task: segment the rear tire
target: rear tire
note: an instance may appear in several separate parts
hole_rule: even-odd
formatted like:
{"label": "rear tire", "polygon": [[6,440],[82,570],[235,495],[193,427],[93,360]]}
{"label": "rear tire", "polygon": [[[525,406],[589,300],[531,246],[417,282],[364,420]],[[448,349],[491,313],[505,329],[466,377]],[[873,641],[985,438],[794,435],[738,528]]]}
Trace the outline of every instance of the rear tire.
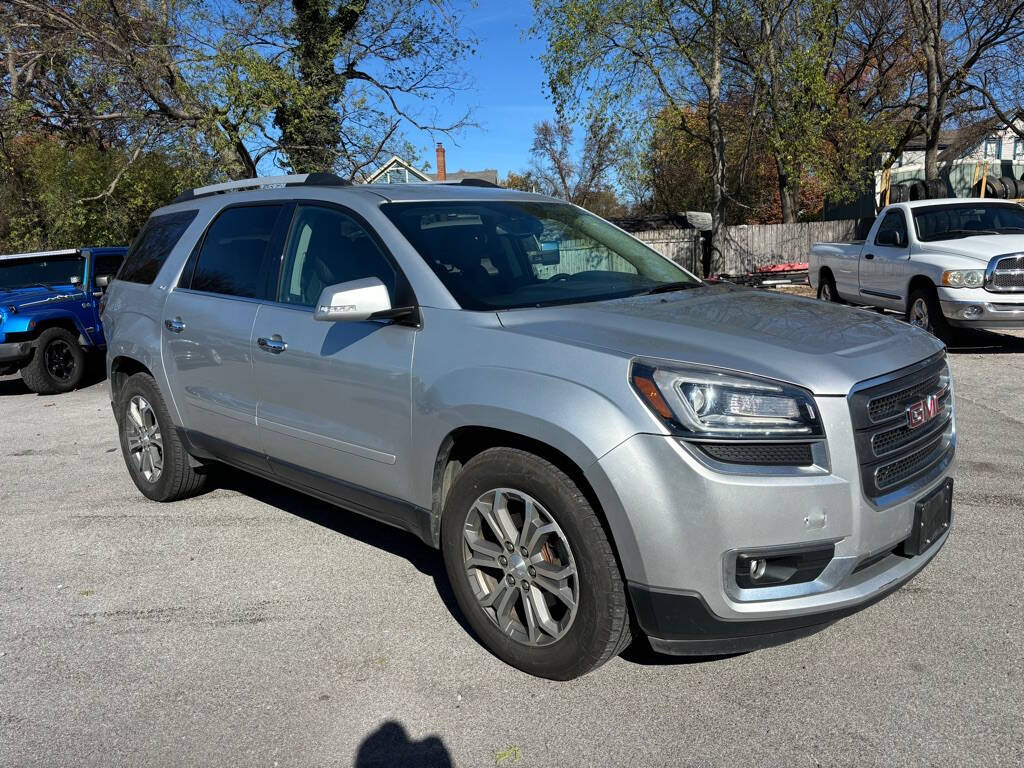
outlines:
{"label": "rear tire", "polygon": [[66,329],[57,327],[44,330],[39,336],[31,361],[21,370],[23,381],[30,390],[38,394],[55,394],[68,392],[76,388],[81,382],[85,373],[86,358],[83,349],[79,345],[77,336]]}
{"label": "rear tire", "polygon": [[446,501],[442,518],[441,543],[446,569],[460,609],[485,646],[500,659],[525,672],[543,678],[566,680],[581,676],[622,652],[632,639],[625,588],[611,544],[600,519],[576,484],[563,471],[536,455],[513,448],[491,448],[471,459],[458,475]]}
{"label": "rear tire", "polygon": [[915,327],[925,330],[942,340],[948,339],[951,329],[943,315],[934,288],[928,287],[921,287],[913,290],[910,294],[905,315],[906,322]]}
{"label": "rear tire", "polygon": [[116,412],[122,454],[133,481],[142,494],[153,501],[170,502],[193,496],[203,491],[208,481],[208,476],[197,472],[190,464],[189,456],[180,440],[163,398],[152,377],[144,373],[136,373],[126,381],[118,397]]}
{"label": "rear tire", "polygon": [[817,291],[817,299],[832,303],[844,303],[838,293],[834,278],[830,272],[826,272],[821,275]]}

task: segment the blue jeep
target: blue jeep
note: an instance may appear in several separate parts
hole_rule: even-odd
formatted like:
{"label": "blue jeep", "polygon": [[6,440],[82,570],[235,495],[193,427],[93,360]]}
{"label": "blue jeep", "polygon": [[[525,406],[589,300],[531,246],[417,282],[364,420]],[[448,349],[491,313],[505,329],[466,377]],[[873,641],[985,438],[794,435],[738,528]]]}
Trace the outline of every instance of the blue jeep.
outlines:
{"label": "blue jeep", "polygon": [[0,375],[11,374],[19,370],[27,387],[36,393],[49,394],[71,391],[80,383],[85,372],[87,351],[105,350],[105,339],[100,320],[100,299],[108,283],[117,272],[127,252],[125,247],[71,249],[0,256]]}

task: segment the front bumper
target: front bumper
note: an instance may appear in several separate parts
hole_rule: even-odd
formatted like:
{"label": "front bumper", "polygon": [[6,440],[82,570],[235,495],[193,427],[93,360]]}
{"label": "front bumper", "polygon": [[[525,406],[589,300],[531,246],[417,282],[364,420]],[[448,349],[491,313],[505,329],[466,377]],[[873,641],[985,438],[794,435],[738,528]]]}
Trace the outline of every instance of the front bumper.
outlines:
{"label": "front bumper", "polygon": [[940,305],[943,315],[949,324],[955,327],[985,330],[1009,330],[1024,329],[1024,293],[1011,293],[997,294],[981,289],[956,289],[940,288],[938,292]]}
{"label": "front bumper", "polygon": [[[945,543],[948,532],[923,554],[909,558],[892,552],[911,532],[916,502],[943,484],[955,468],[952,455],[909,485],[874,505],[862,494],[859,465],[846,398],[817,398],[829,443],[827,467],[726,473],[711,467],[677,439],[662,435],[636,435],[601,458],[587,474],[605,511],[616,542],[638,622],[657,649],[677,653],[700,654],[733,652],[771,645],[815,631],[886,596],[918,573]],[[737,588],[734,569],[737,551],[811,547],[834,544],[834,558],[814,581],[754,590]]]}
{"label": "front bumper", "polygon": [[9,343],[0,343],[0,365],[16,365],[24,362],[31,358],[33,350],[33,344],[30,342],[11,342]]}

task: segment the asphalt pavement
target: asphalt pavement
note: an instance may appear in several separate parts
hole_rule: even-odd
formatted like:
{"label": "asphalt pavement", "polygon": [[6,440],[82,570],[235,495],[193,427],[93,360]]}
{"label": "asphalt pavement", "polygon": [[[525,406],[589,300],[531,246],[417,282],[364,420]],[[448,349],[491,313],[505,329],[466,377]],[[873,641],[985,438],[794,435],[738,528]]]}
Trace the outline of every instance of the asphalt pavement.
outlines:
{"label": "asphalt pavement", "polygon": [[952,350],[960,442],[954,529],[947,546],[921,575],[895,595],[817,635],[776,648],[721,659],[691,660],[656,656],[640,644],[583,679],[561,684],[531,678],[495,659],[471,636],[457,614],[439,555],[408,535],[246,475],[225,473],[215,491],[169,506],[149,502],[137,492],[124,469],[104,381],[63,396],[34,396],[14,377],[0,378],[0,766],[113,765],[296,766],[613,766],[1022,765],[1024,758],[1024,336],[978,336]]}

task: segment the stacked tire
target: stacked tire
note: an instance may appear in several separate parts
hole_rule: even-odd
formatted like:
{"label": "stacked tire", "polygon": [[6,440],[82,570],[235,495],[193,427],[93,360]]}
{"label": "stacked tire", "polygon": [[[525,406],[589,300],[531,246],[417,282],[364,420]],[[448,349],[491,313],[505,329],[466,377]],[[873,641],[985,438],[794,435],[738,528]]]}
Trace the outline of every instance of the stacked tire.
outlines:
{"label": "stacked tire", "polygon": [[1010,176],[997,177],[993,176],[988,176],[976,184],[974,188],[974,196],[998,199],[1016,199],[1024,197],[1024,181],[1020,181]]}

